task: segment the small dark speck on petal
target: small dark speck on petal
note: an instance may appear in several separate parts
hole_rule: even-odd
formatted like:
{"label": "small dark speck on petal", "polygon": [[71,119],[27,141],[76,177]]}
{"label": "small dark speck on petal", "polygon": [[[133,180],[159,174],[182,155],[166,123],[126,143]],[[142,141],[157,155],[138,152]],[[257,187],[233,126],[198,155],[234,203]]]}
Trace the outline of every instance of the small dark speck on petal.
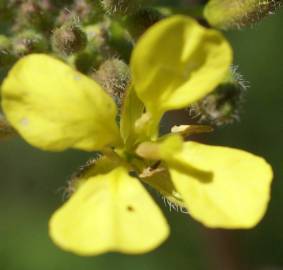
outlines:
{"label": "small dark speck on petal", "polygon": [[127,210],[130,212],[134,212],[135,210],[132,206],[128,205],[130,206],[127,206]]}

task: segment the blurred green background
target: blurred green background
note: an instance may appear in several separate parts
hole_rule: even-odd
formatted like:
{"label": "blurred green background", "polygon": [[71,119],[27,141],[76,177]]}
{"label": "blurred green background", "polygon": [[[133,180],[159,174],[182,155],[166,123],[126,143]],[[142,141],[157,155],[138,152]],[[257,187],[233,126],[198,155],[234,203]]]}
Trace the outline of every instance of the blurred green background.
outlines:
{"label": "blurred green background", "polygon": [[275,176],[272,191],[272,199],[266,217],[255,229],[246,231],[219,231],[207,230],[182,213],[171,212],[164,204],[160,197],[156,197],[168,218],[172,229],[170,239],[156,251],[145,255],[133,256],[110,254],[92,258],[82,258],[63,252],[53,245],[48,236],[48,220],[51,214],[63,201],[63,191],[68,178],[76,168],[87,160],[90,155],[77,151],[69,151],[62,153],[47,153],[35,149],[19,139],[14,139],[0,143],[0,270],[52,270],[125,269],[146,270],[161,269],[215,270],[240,270],[244,269],[269,270],[283,269],[283,164],[282,160],[283,144],[283,31],[283,9],[281,12],[264,20],[261,24],[249,29],[227,33],[235,51],[235,63],[240,66],[240,71],[251,84],[241,117],[241,121],[233,125],[220,128],[214,133],[206,137],[207,143],[237,147],[250,151],[265,157],[273,165]]}

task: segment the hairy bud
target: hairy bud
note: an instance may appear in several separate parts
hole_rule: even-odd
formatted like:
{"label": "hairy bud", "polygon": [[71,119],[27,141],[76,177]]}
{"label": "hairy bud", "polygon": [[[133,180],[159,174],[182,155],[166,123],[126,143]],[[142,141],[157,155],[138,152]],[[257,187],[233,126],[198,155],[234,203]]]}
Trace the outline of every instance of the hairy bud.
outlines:
{"label": "hairy bud", "polygon": [[37,52],[44,52],[48,50],[48,43],[45,37],[41,34],[32,30],[27,30],[20,33],[13,38],[13,51],[16,56],[21,56]]}
{"label": "hairy bud", "polygon": [[218,126],[226,124],[230,124],[239,118],[239,113],[243,99],[243,95],[247,88],[247,83],[243,80],[242,76],[238,73],[236,68],[233,68],[224,81],[210,94],[197,103],[193,105],[189,108],[191,117],[198,119],[202,124],[204,122],[209,124]]}
{"label": "hairy bud", "polygon": [[142,2],[142,0],[101,0],[101,4],[103,8],[108,14],[115,15],[127,15],[135,13],[141,6]]}
{"label": "hairy bud", "polygon": [[111,57],[112,53],[108,43],[109,43],[109,33],[107,25],[103,23],[98,24],[90,25],[83,29],[87,36],[88,42],[86,48],[82,51],[72,56],[73,60],[72,61],[75,67],[82,72],[86,74],[94,73],[92,71],[98,69],[101,64],[107,59]]}
{"label": "hairy bud", "polygon": [[98,2],[97,1],[79,0],[75,0],[67,7],[69,8],[63,8],[60,10],[59,15],[57,19],[57,24],[61,25],[69,21],[73,18],[77,18],[77,20],[81,22],[80,23],[85,25],[86,24],[91,23],[100,19],[100,14],[102,14],[102,9]]}
{"label": "hairy bud", "polygon": [[240,28],[246,26],[253,24],[261,20],[265,16],[272,13],[280,7],[282,3],[282,0],[210,0],[206,6],[204,10],[204,16],[212,26],[222,29]]}
{"label": "hairy bud", "polygon": [[70,55],[77,52],[81,51],[86,47],[87,43],[87,37],[83,30],[76,24],[74,23],[66,23],[66,24],[54,30],[52,37],[52,48],[57,52],[63,55]]}
{"label": "hairy bud", "polygon": [[163,18],[162,14],[156,10],[151,8],[144,8],[139,10],[134,14],[128,17],[126,20],[127,29],[128,29],[134,39],[138,39],[149,27]]}
{"label": "hairy bud", "polygon": [[130,80],[130,74],[129,67],[122,61],[118,59],[113,58],[106,61],[102,64],[98,70],[93,76],[96,81],[113,97],[116,102],[118,107],[120,108],[122,104],[126,89],[129,84]]}
{"label": "hairy bud", "polygon": [[49,1],[49,0],[38,1],[34,0],[25,0],[27,1],[22,1],[18,3],[15,3],[17,12],[16,17],[15,23],[12,29],[16,32],[23,29],[27,27],[31,27],[39,30],[50,31],[50,26],[52,23],[52,15],[53,7]]}

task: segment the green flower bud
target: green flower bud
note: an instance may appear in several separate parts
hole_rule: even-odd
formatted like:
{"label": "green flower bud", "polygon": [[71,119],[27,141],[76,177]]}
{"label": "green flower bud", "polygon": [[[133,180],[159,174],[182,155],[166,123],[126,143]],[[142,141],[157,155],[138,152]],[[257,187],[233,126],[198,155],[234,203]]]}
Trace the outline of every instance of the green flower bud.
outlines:
{"label": "green flower bud", "polygon": [[77,54],[71,56],[72,58],[70,62],[74,65],[76,69],[83,73],[88,75],[90,73],[99,66],[100,62],[100,58],[97,52],[98,51],[92,51],[88,49],[85,50]]}
{"label": "green flower bud", "polygon": [[17,9],[16,21],[12,29],[16,32],[27,27],[34,28],[38,30],[50,31],[52,27],[53,11],[53,7],[49,1],[49,0],[40,1],[32,0],[27,0],[20,3],[14,4],[17,6],[16,11]]}
{"label": "green flower bud", "polygon": [[120,23],[116,21],[112,21],[109,27],[109,36],[108,43],[110,50],[115,53],[111,55],[113,55],[118,56],[126,62],[128,63],[130,59],[131,52],[133,48],[133,41],[130,36],[127,30]]}
{"label": "green flower bud", "polygon": [[52,46],[53,50],[63,55],[70,55],[77,52],[81,51],[86,47],[87,43],[87,37],[83,30],[76,24],[74,23],[66,23],[66,24],[54,30],[52,37]]}
{"label": "green flower bud", "polygon": [[189,108],[190,114],[192,118],[196,118],[202,123],[206,123],[210,125],[214,125],[218,126],[226,124],[230,124],[239,118],[239,114],[243,100],[243,96],[247,89],[247,83],[244,81],[242,76],[238,73],[236,68],[232,68],[231,70],[225,79],[212,93],[208,95],[200,101]]}
{"label": "green flower bud", "polygon": [[273,12],[281,6],[283,0],[210,0],[205,7],[204,12],[205,17],[212,26],[222,29],[240,28],[246,26],[253,24],[261,20],[265,16]]}
{"label": "green flower bud", "polygon": [[62,25],[71,20],[75,18],[82,24],[85,25],[97,21],[102,18],[101,17],[102,13],[102,9],[100,5],[99,5],[97,1],[79,0],[74,0],[72,4],[68,8],[64,8],[60,10],[59,15],[57,19],[57,24]]}
{"label": "green flower bud", "polygon": [[84,29],[87,35],[88,43],[88,44],[84,53],[87,54],[92,62],[92,66],[89,68],[96,69],[103,63],[101,62],[103,62],[110,57],[114,53],[111,53],[111,49],[109,46],[109,35],[110,35],[109,31],[109,27],[106,23],[102,22],[103,23],[93,24],[95,25],[90,25],[85,28]]}
{"label": "green flower bud", "polygon": [[101,4],[103,8],[108,14],[115,15],[120,15],[120,16],[132,14],[136,12],[137,12],[138,8],[139,10],[143,1],[144,0],[101,0]]}
{"label": "green flower bud", "polygon": [[97,1],[77,0],[74,1],[73,11],[75,15],[79,18],[82,23],[89,23],[93,21],[98,19],[101,12],[101,10],[100,6]]}
{"label": "green flower bud", "polygon": [[122,59],[126,62],[128,62],[132,48],[132,41],[130,40],[128,32],[122,27],[120,23],[114,21],[106,20],[104,22],[86,27],[83,29],[86,31],[88,38],[88,43],[87,50],[93,52],[97,55],[97,59],[96,64],[100,64],[106,60],[114,57],[118,57]]}
{"label": "green flower bud", "polygon": [[41,34],[32,30],[27,30],[25,31],[20,33],[13,37],[13,51],[16,56],[21,56],[26,55],[31,53],[42,52],[46,52],[48,49],[48,42],[45,37]]}
{"label": "green flower bud", "polygon": [[108,60],[103,63],[95,74],[93,74],[93,78],[113,97],[118,107],[120,108],[123,102],[124,97],[126,89],[130,82],[130,73],[128,65],[122,61],[118,59],[113,58]]}
{"label": "green flower bud", "polygon": [[162,14],[156,10],[152,8],[146,8],[138,10],[135,14],[128,16],[128,17],[125,22],[127,28],[135,40],[139,38],[149,27],[163,18]]}
{"label": "green flower bud", "polygon": [[107,25],[104,23],[98,23],[100,24],[90,25],[82,29],[86,33],[88,42],[86,48],[82,51],[76,54],[71,56],[70,60],[71,64],[75,66],[80,72],[87,74],[93,73],[93,70],[97,70],[102,63],[112,55],[115,53],[111,53],[111,49],[108,44],[109,40],[109,34]]}

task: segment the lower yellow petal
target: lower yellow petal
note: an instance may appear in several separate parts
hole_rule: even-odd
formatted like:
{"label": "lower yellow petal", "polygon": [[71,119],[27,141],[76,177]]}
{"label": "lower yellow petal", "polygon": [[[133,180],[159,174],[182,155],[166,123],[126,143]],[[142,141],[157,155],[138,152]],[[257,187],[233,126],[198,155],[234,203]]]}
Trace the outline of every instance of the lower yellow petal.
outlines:
{"label": "lower yellow petal", "polygon": [[[170,171],[174,185],[180,193],[186,204],[191,215],[206,226],[216,228],[249,228],[255,226],[261,219],[265,213],[270,196],[270,186],[273,174],[270,165],[262,158],[241,150],[233,149],[224,147],[210,146],[188,141],[184,146],[183,150],[174,157]],[[201,174],[191,174],[187,171],[181,169],[186,167],[193,168],[205,171],[204,176],[210,172],[211,179],[201,177]],[[179,163],[179,167],[175,165]]]}
{"label": "lower yellow petal", "polygon": [[54,242],[63,249],[82,255],[95,255],[111,251],[116,251],[124,253],[142,253],[147,252],[157,247],[168,237],[169,231],[167,223],[158,207],[138,180],[129,176],[127,171],[123,168],[118,168],[107,174],[89,178],[86,182],[81,185],[76,193],[72,196],[68,202],[55,212],[50,221],[50,235]]}

